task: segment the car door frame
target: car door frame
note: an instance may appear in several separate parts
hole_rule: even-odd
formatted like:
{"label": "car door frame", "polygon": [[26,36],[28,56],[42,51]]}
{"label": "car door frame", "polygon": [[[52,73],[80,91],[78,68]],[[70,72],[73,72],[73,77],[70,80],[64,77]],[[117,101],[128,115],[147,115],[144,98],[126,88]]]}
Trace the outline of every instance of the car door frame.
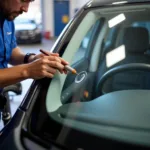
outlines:
{"label": "car door frame", "polygon": [[[33,134],[28,134],[27,125],[27,124],[30,120],[30,115],[31,117],[32,110],[40,93],[44,93],[42,92],[45,91],[49,88],[46,86],[45,85],[45,84],[49,85],[51,81],[51,79],[43,79],[34,81],[33,82],[27,93],[24,98],[21,104],[17,110],[9,124],[2,129],[0,135],[1,133],[0,140],[0,149],[2,150],[6,150],[10,148],[10,145],[12,150],[18,150],[16,149],[23,150],[24,150],[25,145],[23,142],[24,135],[25,136],[30,138],[28,139],[30,139],[38,143],[39,144],[34,143],[37,147],[39,146],[38,144],[45,146],[45,148],[49,146],[49,145],[37,137],[32,135]],[[68,23],[58,38],[51,50],[51,52],[56,52],[60,54],[61,57],[63,53],[68,41],[74,33],[77,27],[88,11],[85,11],[83,6],[83,8],[78,11],[72,20]],[[56,146],[60,146],[58,145],[56,143]],[[70,31],[72,31],[71,33],[70,35]],[[55,143],[53,143],[54,144],[55,146]]]}

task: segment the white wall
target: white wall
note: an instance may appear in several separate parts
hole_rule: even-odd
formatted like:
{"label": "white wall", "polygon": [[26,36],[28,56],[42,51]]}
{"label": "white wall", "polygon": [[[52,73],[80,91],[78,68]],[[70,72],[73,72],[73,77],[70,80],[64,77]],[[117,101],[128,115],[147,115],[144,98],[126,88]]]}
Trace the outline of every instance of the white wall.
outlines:
{"label": "white wall", "polygon": [[[42,8],[42,16],[43,30],[46,31],[50,31],[51,33],[52,38],[54,35],[54,10],[53,5],[54,7],[53,0],[41,0]],[[90,0],[69,0],[70,2],[70,19],[74,16],[75,12],[76,7],[77,8],[81,8],[84,4],[88,2]]]}
{"label": "white wall", "polygon": [[70,20],[74,15],[74,11],[76,7],[76,0],[70,0]]}
{"label": "white wall", "polygon": [[41,13],[40,0],[36,0],[35,2],[31,3],[30,2],[30,6],[29,9],[27,13],[24,13],[18,17],[22,18],[27,18],[38,19],[38,16],[39,18]]}
{"label": "white wall", "polygon": [[54,22],[53,11],[54,13],[53,8],[53,0],[41,0],[42,14],[42,19],[43,31],[47,31],[51,33],[51,36],[55,35],[54,34]]}
{"label": "white wall", "polygon": [[89,0],[70,0],[70,17],[71,19],[74,15],[75,9],[77,9],[78,7],[78,9],[85,5],[88,1],[89,3]]}
{"label": "white wall", "polygon": [[81,7],[89,1],[90,0],[76,0],[77,7],[80,8]]}

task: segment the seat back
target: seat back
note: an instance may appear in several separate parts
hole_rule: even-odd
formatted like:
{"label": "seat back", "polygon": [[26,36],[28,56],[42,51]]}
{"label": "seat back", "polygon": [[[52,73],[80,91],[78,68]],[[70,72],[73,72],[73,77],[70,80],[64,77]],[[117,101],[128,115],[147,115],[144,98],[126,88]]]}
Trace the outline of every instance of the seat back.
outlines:
{"label": "seat back", "polygon": [[[125,59],[115,64],[109,68],[107,67],[106,62],[106,56],[104,59],[101,64],[99,68],[98,75],[98,82],[97,82],[99,85],[100,79],[104,73],[110,69],[124,64],[137,63],[141,63],[150,64],[150,56],[145,53],[148,50],[149,46],[149,36],[148,31],[146,28],[140,27],[129,27],[124,29],[124,34],[122,39],[122,43],[125,47]],[[150,72],[141,71],[137,70],[132,70],[134,71],[128,71],[120,73],[117,74],[108,79],[104,86],[104,90],[105,92],[109,92],[121,90],[134,89],[150,89]]]}

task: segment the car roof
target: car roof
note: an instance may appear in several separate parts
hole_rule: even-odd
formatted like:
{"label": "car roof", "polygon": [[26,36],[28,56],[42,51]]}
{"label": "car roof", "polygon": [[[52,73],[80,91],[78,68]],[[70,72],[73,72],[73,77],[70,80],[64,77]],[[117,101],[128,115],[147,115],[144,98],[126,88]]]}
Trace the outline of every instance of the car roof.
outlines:
{"label": "car roof", "polygon": [[129,4],[133,3],[131,4],[136,3],[134,4],[143,3],[150,3],[150,0],[92,0],[88,2],[84,7],[85,8],[91,8],[101,6],[107,6],[107,5],[111,6],[112,4],[112,6],[117,5],[122,5]]}

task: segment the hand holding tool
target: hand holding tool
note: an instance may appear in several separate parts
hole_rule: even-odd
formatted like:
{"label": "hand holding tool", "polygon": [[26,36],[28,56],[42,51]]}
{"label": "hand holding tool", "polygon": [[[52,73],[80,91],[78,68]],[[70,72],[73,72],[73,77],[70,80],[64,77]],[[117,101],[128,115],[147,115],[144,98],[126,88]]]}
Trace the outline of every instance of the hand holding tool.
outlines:
{"label": "hand holding tool", "polygon": [[[72,72],[73,74],[77,74],[77,71],[73,68],[68,65],[65,65],[65,69],[68,71]],[[41,50],[39,51],[47,56],[49,56],[49,53],[43,50]]]}

